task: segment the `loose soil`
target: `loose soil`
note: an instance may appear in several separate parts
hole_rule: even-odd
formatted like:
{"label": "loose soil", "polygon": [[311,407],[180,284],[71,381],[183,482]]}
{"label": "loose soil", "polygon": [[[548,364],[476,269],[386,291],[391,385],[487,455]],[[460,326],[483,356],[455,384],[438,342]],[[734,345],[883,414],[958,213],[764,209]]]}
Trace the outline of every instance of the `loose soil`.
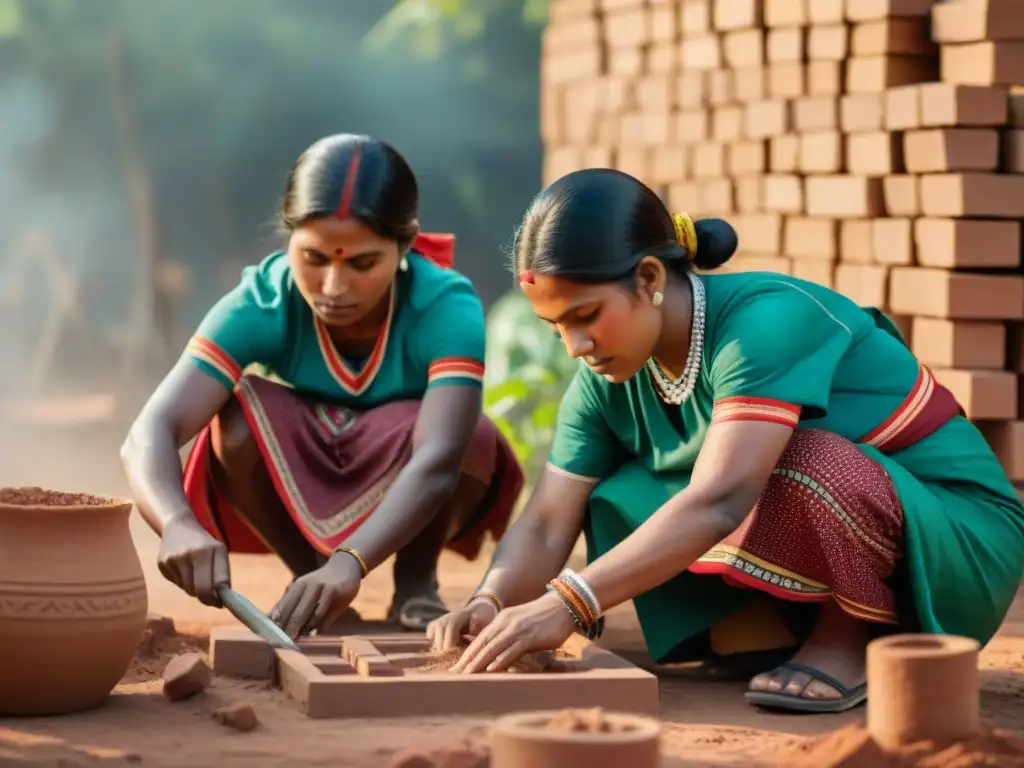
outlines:
{"label": "loose soil", "polygon": [[106,506],[116,503],[111,499],[89,494],[60,492],[47,490],[39,487],[5,487],[0,489],[0,503],[15,506],[65,507],[72,506]]}
{"label": "loose soil", "polygon": [[545,727],[546,730],[561,733],[599,733],[628,732],[634,730],[633,726],[627,723],[615,723],[610,721],[601,708],[594,708],[587,710],[564,710],[551,718]]}
{"label": "loose soil", "polygon": [[[556,673],[572,671],[570,666],[555,659],[551,653],[541,652],[526,654],[505,670],[506,674]],[[465,649],[461,647],[438,653],[430,660],[422,666],[410,668],[407,672],[411,674],[442,673],[450,672],[460,659]]]}

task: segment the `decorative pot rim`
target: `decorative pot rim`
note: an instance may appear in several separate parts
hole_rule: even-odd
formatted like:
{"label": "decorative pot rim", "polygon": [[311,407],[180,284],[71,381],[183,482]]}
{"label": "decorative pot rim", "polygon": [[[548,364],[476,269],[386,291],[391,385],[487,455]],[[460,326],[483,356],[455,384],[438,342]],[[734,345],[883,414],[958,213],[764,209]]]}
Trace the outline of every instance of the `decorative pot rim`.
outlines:
{"label": "decorative pot rim", "polygon": [[491,726],[492,734],[498,732],[515,738],[538,742],[581,744],[625,744],[643,742],[660,737],[662,729],[661,723],[654,718],[628,713],[607,712],[601,713],[604,720],[610,723],[630,726],[630,730],[606,732],[570,731],[553,731],[542,728],[553,718],[564,713],[565,709],[558,710],[542,710],[514,713],[498,718]]}
{"label": "decorative pot rim", "polygon": [[27,504],[17,504],[6,502],[0,502],[0,515],[4,514],[41,515],[39,514],[60,515],[106,514],[118,514],[130,511],[134,504],[131,499],[98,497],[104,499],[103,503],[64,505]]}
{"label": "decorative pot rim", "polygon": [[980,643],[972,638],[956,635],[909,633],[902,633],[878,638],[870,642],[868,650],[871,655],[883,654],[887,655],[893,654],[908,658],[925,658],[944,657],[953,654],[973,653],[980,651]]}

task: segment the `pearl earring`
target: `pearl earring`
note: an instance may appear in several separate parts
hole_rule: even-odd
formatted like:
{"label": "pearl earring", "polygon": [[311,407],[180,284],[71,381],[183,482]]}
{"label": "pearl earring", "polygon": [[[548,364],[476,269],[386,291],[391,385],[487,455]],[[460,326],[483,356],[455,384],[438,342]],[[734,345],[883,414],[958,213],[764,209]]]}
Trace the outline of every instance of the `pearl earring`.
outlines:
{"label": "pearl earring", "polygon": [[659,307],[663,304],[664,297],[663,293],[657,290],[652,297],[652,303],[654,307]]}
{"label": "pearl earring", "polygon": [[400,261],[399,266],[400,271],[407,272],[409,267],[407,257],[403,256]]}

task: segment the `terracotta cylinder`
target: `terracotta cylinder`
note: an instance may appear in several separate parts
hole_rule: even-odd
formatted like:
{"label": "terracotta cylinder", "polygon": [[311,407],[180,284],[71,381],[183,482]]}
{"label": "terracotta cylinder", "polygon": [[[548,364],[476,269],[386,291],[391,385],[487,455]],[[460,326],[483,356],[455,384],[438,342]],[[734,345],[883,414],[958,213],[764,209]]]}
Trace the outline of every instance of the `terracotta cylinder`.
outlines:
{"label": "terracotta cylinder", "polygon": [[868,729],[877,741],[888,749],[923,740],[951,740],[968,738],[980,729],[980,684],[978,668],[979,642],[960,636],[903,634],[879,638],[870,643],[867,650],[867,679],[869,693],[867,719]]}
{"label": "terracotta cylinder", "polygon": [[130,502],[112,501],[104,504],[72,506],[27,506],[5,503],[0,499],[0,715],[54,715],[84,710],[101,704],[124,675],[138,649],[147,614],[147,592],[142,568],[129,531]]}
{"label": "terracotta cylinder", "polygon": [[571,766],[585,766],[591,768],[660,768],[660,725],[656,720],[627,714],[605,713],[602,718],[612,726],[629,729],[610,732],[565,732],[546,729],[547,724],[560,713],[553,710],[512,714],[496,720],[491,729],[491,757],[490,768],[567,768]]}

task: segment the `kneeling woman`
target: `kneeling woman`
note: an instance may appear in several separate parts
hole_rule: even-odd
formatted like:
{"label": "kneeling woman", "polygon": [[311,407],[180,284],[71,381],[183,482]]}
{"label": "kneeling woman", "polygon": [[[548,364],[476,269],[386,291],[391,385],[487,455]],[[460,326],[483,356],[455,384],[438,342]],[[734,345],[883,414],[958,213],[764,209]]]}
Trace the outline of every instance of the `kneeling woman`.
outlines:
{"label": "kneeling woman", "polygon": [[[336,135],[317,142],[299,157],[288,179],[280,217],[289,234],[287,248],[244,270],[239,285],[218,301],[200,325],[185,352],[139,414],[121,453],[141,513],[162,539],[158,565],[163,575],[206,604],[217,605],[216,587],[229,581],[227,552],[276,553],[297,577],[271,614],[292,635],[327,625],[348,607],[367,572],[397,552],[392,619],[419,630],[446,611],[437,594],[436,561],[445,546],[473,560],[487,532],[502,536],[522,484],[522,471],[503,436],[480,413],[485,346],[484,311],[469,281],[451,269],[452,237],[419,235],[417,182],[404,159],[389,145],[358,135]],[[183,475],[178,450],[198,433]],[[258,364],[276,379],[243,372]]]}
{"label": "kneeling woman", "polygon": [[[515,247],[519,280],[536,313],[561,336],[570,354],[585,361],[563,399],[549,465],[526,508],[501,544],[476,598],[427,629],[437,644],[454,644],[465,630],[477,634],[457,669],[471,672],[501,668],[525,651],[556,647],[574,631],[599,632],[601,612],[633,598],[651,656],[662,662],[789,647],[791,659],[754,677],[746,697],[755,704],[801,711],[842,711],[865,700],[865,648],[873,635],[894,629],[967,635],[985,643],[994,635],[1013,599],[1024,571],[1024,509],[991,450],[946,389],[917,361],[887,318],[819,285],[775,273],[695,274],[724,264],[737,246],[735,231],[724,221],[671,216],[653,191],[622,172],[588,169],[562,178],[540,194],[527,214]],[[587,536],[589,563],[579,575],[561,570],[582,528]]]}

